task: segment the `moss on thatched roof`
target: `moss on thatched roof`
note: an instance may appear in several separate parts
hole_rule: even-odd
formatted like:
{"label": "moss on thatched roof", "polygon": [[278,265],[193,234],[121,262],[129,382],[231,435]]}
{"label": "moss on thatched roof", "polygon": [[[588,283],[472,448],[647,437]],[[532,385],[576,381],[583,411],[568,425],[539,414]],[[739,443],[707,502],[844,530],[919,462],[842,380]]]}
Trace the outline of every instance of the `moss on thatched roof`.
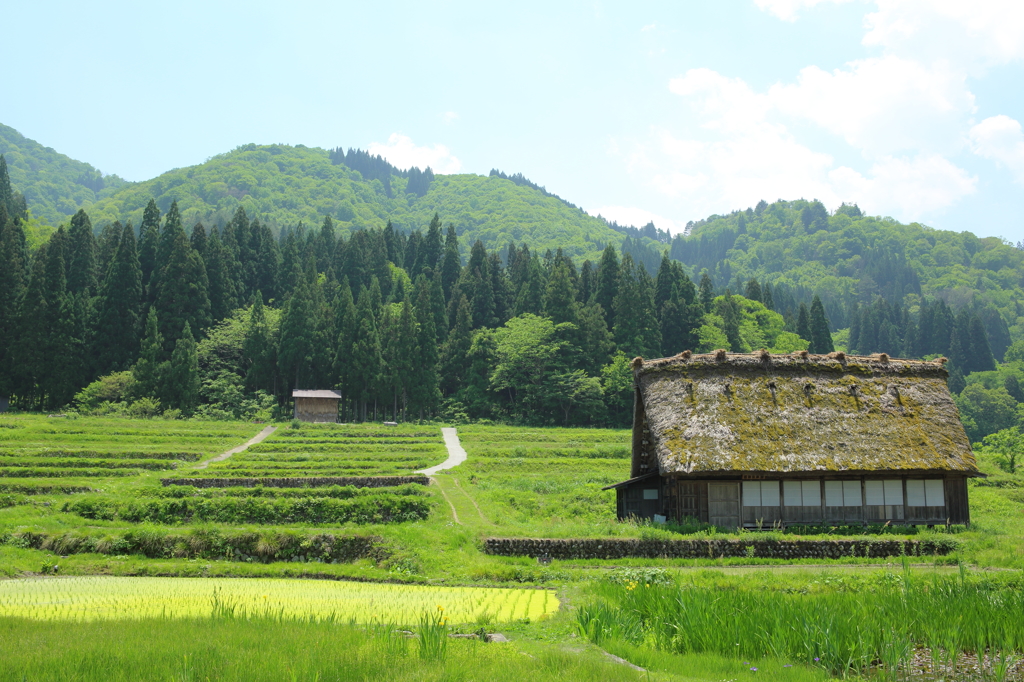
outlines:
{"label": "moss on thatched roof", "polygon": [[633,366],[649,429],[650,452],[656,456],[661,473],[745,472],[937,471],[978,472],[971,448],[946,383],[947,372],[942,363],[891,359],[885,356],[857,357],[836,353],[825,356],[800,352],[789,355],[718,353],[703,355],[686,354],[653,361],[635,360]]}

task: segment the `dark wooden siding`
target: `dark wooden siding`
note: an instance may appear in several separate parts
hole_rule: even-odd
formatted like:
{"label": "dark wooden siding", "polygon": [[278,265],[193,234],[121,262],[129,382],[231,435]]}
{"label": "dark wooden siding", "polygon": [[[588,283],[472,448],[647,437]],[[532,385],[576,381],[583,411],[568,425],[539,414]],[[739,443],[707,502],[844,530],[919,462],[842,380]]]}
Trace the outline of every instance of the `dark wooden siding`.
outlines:
{"label": "dark wooden siding", "polygon": [[967,480],[965,476],[946,476],[944,488],[946,507],[946,515],[950,524],[969,524],[970,520]]}

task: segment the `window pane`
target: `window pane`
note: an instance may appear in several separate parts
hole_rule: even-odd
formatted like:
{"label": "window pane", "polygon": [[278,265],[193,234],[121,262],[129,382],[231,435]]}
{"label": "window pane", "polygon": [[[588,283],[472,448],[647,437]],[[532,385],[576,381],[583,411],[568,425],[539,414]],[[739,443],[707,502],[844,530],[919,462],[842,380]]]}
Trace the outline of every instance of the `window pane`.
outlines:
{"label": "window pane", "polygon": [[761,502],[762,506],[780,506],[780,494],[779,481],[761,481]]}
{"label": "window pane", "polygon": [[658,500],[658,489],[643,489],[643,500]]}
{"label": "window pane", "polygon": [[909,479],[906,481],[907,501],[907,506],[926,506],[925,485],[925,481],[918,479]]}
{"label": "window pane", "polygon": [[884,504],[889,505],[903,505],[903,489],[901,480],[884,480]]}
{"label": "window pane", "polygon": [[819,481],[815,480],[813,481],[803,481],[803,506],[821,506],[821,486]]}
{"label": "window pane", "polygon": [[756,481],[744,481],[742,485],[743,503],[744,506],[761,506],[761,483]]}
{"label": "window pane", "polygon": [[838,507],[844,506],[843,495],[843,481],[830,481],[825,481],[825,506]]}
{"label": "window pane", "polygon": [[883,482],[880,480],[867,480],[865,483],[865,489],[866,505],[883,505],[885,502],[883,491]]}
{"label": "window pane", "polygon": [[861,487],[861,481],[843,481],[843,490],[844,506],[853,506],[858,507],[863,506]]}
{"label": "window pane", "polygon": [[944,493],[944,481],[940,479],[930,479],[925,481],[925,494],[927,506],[945,506]]}
{"label": "window pane", "polygon": [[785,506],[802,506],[802,487],[800,481],[787,480],[783,482],[784,496]]}

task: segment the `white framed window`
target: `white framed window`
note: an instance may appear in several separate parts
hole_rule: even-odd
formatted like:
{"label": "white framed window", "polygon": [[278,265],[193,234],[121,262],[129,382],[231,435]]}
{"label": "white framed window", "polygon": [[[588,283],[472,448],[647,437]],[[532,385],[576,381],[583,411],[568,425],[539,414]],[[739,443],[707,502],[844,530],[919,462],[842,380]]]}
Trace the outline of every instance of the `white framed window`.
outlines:
{"label": "white framed window", "polygon": [[867,480],[865,483],[865,500],[867,505],[903,505],[903,489],[901,480]]}
{"label": "white framed window", "polygon": [[783,482],[783,494],[785,506],[821,506],[821,492],[820,481],[816,480],[787,480]]}
{"label": "white framed window", "polygon": [[907,493],[907,502],[908,506],[931,506],[938,507],[945,506],[944,493],[944,482],[940,479],[909,479],[906,481]]}
{"label": "white framed window", "polygon": [[779,481],[743,481],[743,506],[780,506]]}
{"label": "white framed window", "polygon": [[842,507],[863,506],[861,490],[861,484],[859,480],[851,480],[841,481],[829,480],[825,482],[825,505],[831,507]]}

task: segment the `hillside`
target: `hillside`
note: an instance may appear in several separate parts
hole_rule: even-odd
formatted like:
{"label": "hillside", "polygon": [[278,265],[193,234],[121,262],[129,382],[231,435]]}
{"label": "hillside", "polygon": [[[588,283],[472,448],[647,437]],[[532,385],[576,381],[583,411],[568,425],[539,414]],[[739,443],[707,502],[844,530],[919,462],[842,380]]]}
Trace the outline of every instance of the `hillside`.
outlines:
{"label": "hillside", "polygon": [[[1024,338],[1024,252],[994,237],[980,238],[971,233],[936,230],[917,223],[903,224],[892,219],[863,215],[857,206],[843,206],[831,216],[819,202],[798,200],[766,203],[724,216],[712,216],[694,225],[690,236],[675,238],[669,255],[683,263],[691,273],[707,269],[717,287],[728,287],[740,294],[751,277],[775,287],[775,303],[779,311],[819,294],[835,330],[850,327],[854,305],[885,309],[887,316],[917,315],[923,299],[942,299],[954,310],[969,309],[978,313],[984,322],[997,360],[1011,341]],[[905,323],[892,319],[900,337]],[[860,349],[901,351],[877,347]]]}
{"label": "hillside", "polygon": [[37,218],[54,226],[65,221],[80,208],[130,185],[116,175],[104,175],[90,164],[75,160],[24,136],[14,129],[0,123],[0,152],[6,159],[12,185],[23,194],[33,215]]}
{"label": "hillside", "polygon": [[424,229],[436,211],[445,222],[455,224],[466,252],[477,238],[489,249],[501,249],[513,241],[541,251],[560,248],[572,257],[597,259],[606,244],[621,244],[626,237],[601,220],[536,187],[499,176],[488,177],[469,174],[436,176],[403,173],[383,162],[386,184],[376,177],[365,177],[326,150],[301,146],[248,144],[195,166],[172,170],[146,182],[128,183],[115,176],[103,176],[89,164],[76,161],[24,137],[9,127],[0,126],[0,149],[10,165],[12,185],[23,193],[34,216],[57,226],[80,208],[86,209],[96,230],[115,220],[141,222],[143,209],[152,197],[164,213],[176,199],[186,225],[201,221],[208,225],[226,224],[239,206],[277,230],[300,223],[315,227],[329,214],[343,231],[382,226],[390,219],[400,230]]}

